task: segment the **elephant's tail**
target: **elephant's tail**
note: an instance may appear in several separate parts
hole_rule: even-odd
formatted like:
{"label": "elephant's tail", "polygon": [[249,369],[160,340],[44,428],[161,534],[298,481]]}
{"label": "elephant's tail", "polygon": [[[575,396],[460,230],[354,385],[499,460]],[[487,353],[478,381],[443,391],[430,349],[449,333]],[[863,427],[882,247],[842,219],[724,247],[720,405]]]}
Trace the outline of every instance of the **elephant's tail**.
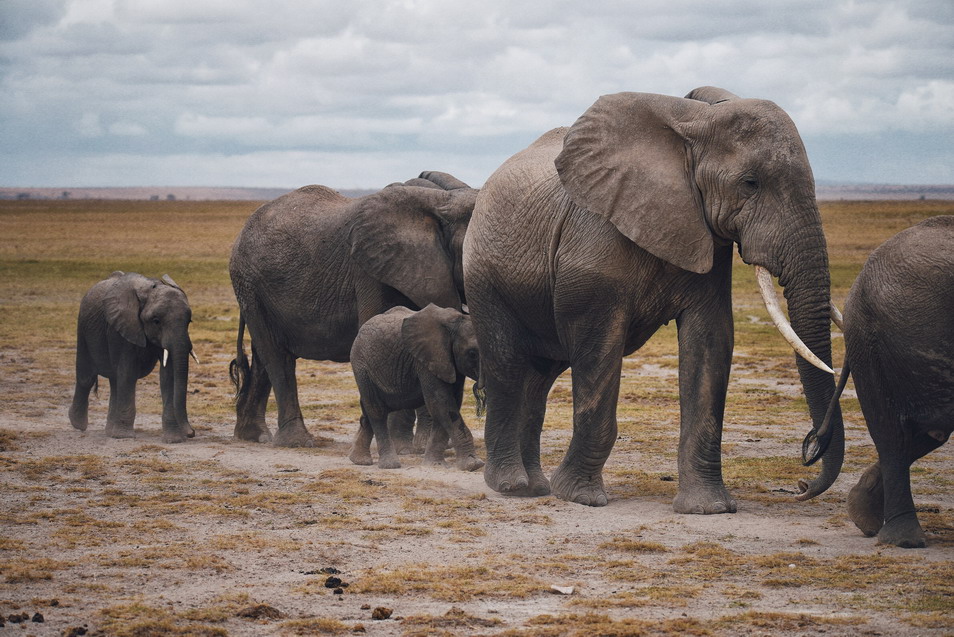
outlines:
{"label": "elephant's tail", "polygon": [[235,389],[235,400],[238,401],[248,393],[248,381],[250,374],[250,366],[248,358],[244,350],[244,341],[245,323],[244,316],[240,313],[237,339],[236,346],[236,358],[230,362],[229,371],[229,376]]}

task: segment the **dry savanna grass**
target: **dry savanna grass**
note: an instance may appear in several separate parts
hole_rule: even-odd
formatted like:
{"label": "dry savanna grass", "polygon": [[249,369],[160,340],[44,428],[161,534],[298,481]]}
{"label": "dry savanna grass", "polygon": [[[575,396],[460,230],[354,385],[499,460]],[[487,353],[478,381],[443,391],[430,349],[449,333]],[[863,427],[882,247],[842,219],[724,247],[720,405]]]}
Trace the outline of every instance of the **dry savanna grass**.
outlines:
{"label": "dry savanna grass", "polygon": [[[0,201],[0,617],[43,614],[44,624],[27,622],[29,634],[180,635],[521,635],[950,634],[954,629],[954,481],[952,451],[946,446],[914,465],[913,488],[930,547],[919,552],[877,546],[858,532],[845,513],[845,495],[862,470],[877,458],[850,386],[843,401],[848,447],[843,475],[829,492],[809,503],[794,502],[795,483],[817,471],[799,464],[800,444],[809,424],[791,352],[770,324],[749,268],[738,261],[734,271],[735,357],[725,419],[722,473],[740,508],[735,515],[683,517],[670,506],[678,487],[679,414],[675,325],[665,326],[644,348],[624,361],[616,445],[604,471],[610,506],[595,510],[547,498],[506,498],[490,492],[479,474],[423,466],[419,456],[402,456],[402,470],[352,466],[346,456],[360,410],[348,364],[299,360],[298,380],[305,421],[321,442],[315,449],[280,449],[231,439],[234,411],[226,368],[234,353],[238,313],[226,271],[230,247],[254,202]],[[136,440],[113,440],[102,435],[109,389],[104,380],[91,404],[89,432],[72,431],[65,415],[72,394],[75,317],[82,293],[115,270],[171,275],[187,292],[195,314],[191,334],[202,364],[191,367],[189,411],[197,437],[181,445],[161,444],[158,378],[154,375],[139,383]],[[840,305],[869,251],[887,237],[931,215],[954,214],[953,202],[827,202],[821,208],[830,250],[834,302]],[[573,428],[570,372],[558,380],[550,395],[542,448],[543,467],[551,472],[563,457]],[[466,391],[464,414],[484,455],[482,429]],[[833,335],[836,367],[844,356],[838,332]],[[276,414],[272,403],[266,417],[274,429]]]}

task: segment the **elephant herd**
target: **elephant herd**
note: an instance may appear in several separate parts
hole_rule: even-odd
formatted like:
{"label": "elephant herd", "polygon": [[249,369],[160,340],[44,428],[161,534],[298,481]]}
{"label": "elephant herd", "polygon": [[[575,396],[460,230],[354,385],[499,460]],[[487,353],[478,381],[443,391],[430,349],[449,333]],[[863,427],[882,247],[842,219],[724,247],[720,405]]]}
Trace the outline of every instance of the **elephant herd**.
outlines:
{"label": "elephant herd", "polygon": [[[732,251],[756,269],[769,314],[797,353],[796,363],[813,424],[802,449],[806,465],[821,460],[818,476],[800,483],[802,500],[826,492],[840,473],[844,455],[844,429],[838,400],[850,370],[879,457],[849,493],[849,515],[861,530],[883,542],[912,548],[926,545],[910,491],[910,464],[946,441],[954,427],[954,217],[935,217],[901,233],[873,252],[848,295],[844,319],[846,361],[837,387],[832,368],[830,321],[839,314],[831,303],[828,254],[806,152],[792,119],[773,102],[738,97],[720,88],[702,87],[681,98],[637,92],[601,96],[571,127],[553,129],[503,163],[478,190],[443,172],[429,172],[361,198],[347,198],[324,186],[307,186],[263,205],[250,216],[232,248],[229,270],[241,317],[230,375],[237,388],[235,438],[290,447],[315,445],[301,415],[295,370],[297,358],[351,362],[360,395],[361,419],[349,458],[357,464],[372,464],[370,442],[375,438],[380,468],[400,467],[397,452],[417,412],[418,428],[427,432],[425,462],[440,464],[449,443],[462,470],[484,469],[486,484],[501,493],[519,496],[547,495],[591,506],[608,504],[601,472],[617,437],[616,413],[623,357],[639,349],[660,327],[675,319],[678,330],[680,414],[677,513],[733,513],[737,508],[721,477],[721,436],[734,337],[731,301]],[[89,393],[101,375],[111,382],[107,434],[116,437],[133,436],[135,382],[161,363],[163,441],[176,443],[194,435],[186,413],[191,311],[183,291],[171,280],[118,272],[93,287],[80,303],[75,394],[69,414],[73,427],[86,430]],[[559,374],[572,367],[573,434],[564,458],[548,479],[541,464],[540,446],[548,393]],[[459,412],[467,376],[486,401],[486,467]],[[266,402],[273,391],[279,412],[274,434],[265,423]],[[783,287],[790,319],[779,308],[771,277]],[[251,336],[251,357],[245,353],[244,330]]]}

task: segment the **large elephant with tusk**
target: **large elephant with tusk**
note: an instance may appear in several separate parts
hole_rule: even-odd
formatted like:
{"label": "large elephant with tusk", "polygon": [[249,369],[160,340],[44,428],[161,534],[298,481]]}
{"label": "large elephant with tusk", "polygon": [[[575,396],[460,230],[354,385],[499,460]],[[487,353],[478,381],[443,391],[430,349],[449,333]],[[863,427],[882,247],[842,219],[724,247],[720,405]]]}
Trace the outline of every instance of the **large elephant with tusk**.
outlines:
{"label": "large elephant with tusk", "polygon": [[160,361],[160,388],[162,396],[162,441],[171,443],[180,442],[196,434],[188,419],[186,404],[190,356],[198,363],[188,332],[192,314],[185,292],[166,274],[160,280],[137,274],[117,271],[91,288],[81,301],[77,325],[76,384],[68,418],[74,428],[84,431],[88,428],[88,401],[90,392],[98,383],[98,376],[108,377],[110,388],[106,433],[113,438],[133,438],[136,410],[135,395],[137,380],[147,376]]}
{"label": "large elephant with tusk", "polygon": [[[723,513],[737,510],[721,476],[721,442],[724,407],[733,348],[731,293],[732,252],[736,244],[744,262],[759,267],[766,293],[777,276],[789,303],[790,326],[770,293],[768,301],[780,326],[799,351],[796,361],[814,425],[820,425],[835,389],[831,368],[829,271],[826,245],[815,197],[813,176],[803,144],[790,117],[773,102],[738,97],[720,88],[702,87],[683,98],[626,92],[602,97],[570,127],[550,131],[502,165],[482,187],[464,244],[465,287],[480,345],[487,392],[485,481],[496,491],[517,495],[555,494],[560,498],[597,507],[608,503],[601,471],[617,437],[616,413],[622,357],[640,348],[659,327],[674,319],[678,327],[681,422],[678,462],[679,488],[673,507],[681,513]],[[574,421],[572,441],[561,464],[548,481],[540,465],[540,439],[548,391],[559,374],[572,366]],[[803,484],[803,499],[826,491],[840,471],[844,449],[841,415],[836,409],[826,438],[822,474]]]}

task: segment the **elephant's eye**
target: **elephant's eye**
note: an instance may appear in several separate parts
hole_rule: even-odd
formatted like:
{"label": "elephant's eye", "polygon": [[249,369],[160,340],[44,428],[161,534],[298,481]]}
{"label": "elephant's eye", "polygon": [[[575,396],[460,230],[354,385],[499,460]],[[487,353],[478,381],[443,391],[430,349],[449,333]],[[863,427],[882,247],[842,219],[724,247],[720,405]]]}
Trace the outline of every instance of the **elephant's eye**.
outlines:
{"label": "elephant's eye", "polygon": [[742,183],[743,190],[748,194],[751,194],[758,190],[759,186],[759,181],[754,177],[751,176],[743,178]]}
{"label": "elephant's eye", "polygon": [[151,321],[156,325],[160,325],[161,322],[159,318],[155,318]]}

